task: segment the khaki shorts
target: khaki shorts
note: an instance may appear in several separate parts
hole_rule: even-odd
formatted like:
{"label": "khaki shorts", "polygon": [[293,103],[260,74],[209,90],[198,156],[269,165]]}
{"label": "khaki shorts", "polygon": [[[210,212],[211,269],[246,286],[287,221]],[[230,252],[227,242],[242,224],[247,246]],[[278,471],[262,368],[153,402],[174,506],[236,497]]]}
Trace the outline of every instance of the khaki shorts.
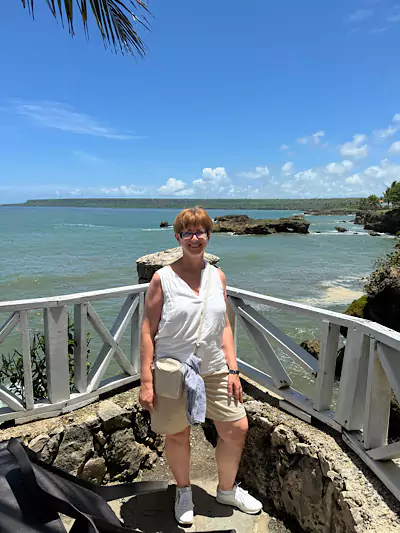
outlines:
{"label": "khaki shorts", "polygon": [[[246,414],[243,404],[239,403],[236,407],[234,399],[228,397],[228,373],[226,369],[224,369],[203,377],[205,385],[207,406],[206,411],[206,417],[216,421],[233,422],[245,418]],[[184,431],[189,425],[186,413],[186,395],[184,392],[179,400],[174,400],[156,395],[156,407],[151,416],[151,427],[154,432],[169,435],[175,434]]]}

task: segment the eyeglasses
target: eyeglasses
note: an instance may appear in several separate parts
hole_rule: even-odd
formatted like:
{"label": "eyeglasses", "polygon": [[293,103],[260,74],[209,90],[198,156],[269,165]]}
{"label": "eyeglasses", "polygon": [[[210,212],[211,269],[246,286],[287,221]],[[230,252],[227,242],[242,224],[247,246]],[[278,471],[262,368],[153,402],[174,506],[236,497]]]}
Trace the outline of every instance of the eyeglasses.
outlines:
{"label": "eyeglasses", "polygon": [[186,231],[182,232],[179,234],[182,240],[191,240],[195,234],[198,240],[199,239],[203,239],[208,237],[208,232],[204,230],[199,230],[201,231],[192,232]]}

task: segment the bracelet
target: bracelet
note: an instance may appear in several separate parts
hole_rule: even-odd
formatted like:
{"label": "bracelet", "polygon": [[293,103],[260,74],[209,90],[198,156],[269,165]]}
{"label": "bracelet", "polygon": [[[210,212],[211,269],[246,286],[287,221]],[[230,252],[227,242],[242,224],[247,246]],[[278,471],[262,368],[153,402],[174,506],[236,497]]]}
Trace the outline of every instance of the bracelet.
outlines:
{"label": "bracelet", "polygon": [[240,371],[238,370],[229,369],[229,374],[239,375],[240,373]]}

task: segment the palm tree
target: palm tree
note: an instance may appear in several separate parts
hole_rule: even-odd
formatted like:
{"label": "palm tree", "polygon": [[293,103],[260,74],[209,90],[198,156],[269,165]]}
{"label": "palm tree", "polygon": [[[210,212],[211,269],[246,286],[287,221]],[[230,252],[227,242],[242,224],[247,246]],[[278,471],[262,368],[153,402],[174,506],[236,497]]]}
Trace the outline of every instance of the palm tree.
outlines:
{"label": "palm tree", "polygon": [[[54,17],[61,20],[62,26],[67,19],[69,34],[75,35],[74,24],[75,17],[74,8],[79,10],[86,36],[89,37],[88,24],[88,8],[91,10],[106,47],[113,49],[117,53],[143,56],[146,51],[145,45],[136,30],[138,24],[149,30],[149,25],[145,15],[149,13],[145,0],[74,0],[45,0]],[[35,0],[21,0],[23,5],[33,17]]]}

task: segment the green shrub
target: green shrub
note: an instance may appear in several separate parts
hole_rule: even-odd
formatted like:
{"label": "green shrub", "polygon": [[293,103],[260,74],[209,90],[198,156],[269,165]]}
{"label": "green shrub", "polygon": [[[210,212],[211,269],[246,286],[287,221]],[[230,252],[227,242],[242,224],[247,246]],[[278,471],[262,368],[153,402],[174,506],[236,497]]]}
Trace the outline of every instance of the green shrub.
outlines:
{"label": "green shrub", "polygon": [[[47,380],[45,354],[45,336],[38,331],[33,334],[30,350],[32,374],[33,394],[35,402],[47,398]],[[23,356],[21,352],[15,349],[12,353],[5,354],[1,354],[0,359],[0,383],[23,400],[25,399],[24,390],[24,379]],[[76,345],[74,337],[74,326],[73,322],[68,321],[68,349],[70,390],[72,391],[74,382],[74,353]],[[89,357],[90,351],[89,346],[92,336],[89,331],[87,334],[87,353]],[[87,362],[87,372],[91,368],[89,359]]]}
{"label": "green shrub", "polygon": [[364,318],[364,309],[367,303],[368,299],[367,295],[364,295],[358,299],[353,301],[349,306],[345,312],[345,314],[351,316],[360,318]]}

